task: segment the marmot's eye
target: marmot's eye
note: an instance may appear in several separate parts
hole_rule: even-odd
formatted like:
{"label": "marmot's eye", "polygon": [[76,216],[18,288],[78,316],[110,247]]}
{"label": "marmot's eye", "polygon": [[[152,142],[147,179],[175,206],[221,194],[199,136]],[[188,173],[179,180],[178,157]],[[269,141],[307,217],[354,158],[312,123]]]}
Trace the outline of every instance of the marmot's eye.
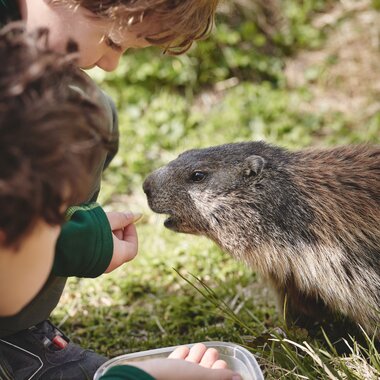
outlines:
{"label": "marmot's eye", "polygon": [[190,179],[194,182],[200,182],[204,180],[206,178],[207,174],[203,172],[199,171],[194,171],[191,175]]}

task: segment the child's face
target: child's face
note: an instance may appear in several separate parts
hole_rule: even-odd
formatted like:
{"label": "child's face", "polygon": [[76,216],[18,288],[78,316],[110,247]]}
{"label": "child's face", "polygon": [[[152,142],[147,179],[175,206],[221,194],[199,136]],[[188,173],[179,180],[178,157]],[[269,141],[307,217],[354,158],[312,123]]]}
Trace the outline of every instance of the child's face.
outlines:
{"label": "child's face", "polygon": [[38,27],[48,27],[50,31],[49,38],[49,43],[52,48],[60,51],[64,51],[67,43],[70,38],[76,41],[79,45],[80,56],[79,63],[80,67],[86,69],[97,66],[106,71],[114,71],[118,65],[121,55],[129,48],[142,48],[150,45],[145,39],[136,37],[136,33],[126,30],[120,31],[111,21],[101,20],[94,15],[89,11],[81,7],[75,10],[70,9],[63,6],[56,5],[52,5],[42,0],[26,1],[27,6],[27,10],[23,15],[26,20],[28,30],[32,30]]}

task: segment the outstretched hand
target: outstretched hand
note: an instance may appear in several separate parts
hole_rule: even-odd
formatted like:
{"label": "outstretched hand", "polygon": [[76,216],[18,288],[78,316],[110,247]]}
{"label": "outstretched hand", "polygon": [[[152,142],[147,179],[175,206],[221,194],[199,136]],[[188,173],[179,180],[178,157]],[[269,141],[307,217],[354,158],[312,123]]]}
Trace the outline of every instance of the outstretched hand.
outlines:
{"label": "outstretched hand", "polygon": [[113,246],[114,246],[112,259],[105,273],[108,273],[114,270],[123,264],[132,260],[137,255],[138,249],[138,240],[136,228],[134,223],[141,218],[142,214],[137,214],[117,212],[108,212],[107,217],[111,227],[113,238]]}

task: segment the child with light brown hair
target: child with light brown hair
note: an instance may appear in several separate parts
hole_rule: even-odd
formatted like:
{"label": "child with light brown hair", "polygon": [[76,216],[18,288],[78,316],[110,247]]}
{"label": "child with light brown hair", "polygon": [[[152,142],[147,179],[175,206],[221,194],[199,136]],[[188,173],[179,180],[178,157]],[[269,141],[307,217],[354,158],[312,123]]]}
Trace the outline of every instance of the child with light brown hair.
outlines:
{"label": "child with light brown hair", "polygon": [[[45,362],[48,352],[57,374],[69,365],[78,380],[91,378],[95,370],[107,359],[92,352],[73,345],[48,319],[52,311],[56,306],[63,291],[68,276],[93,277],[112,271],[135,257],[138,251],[138,240],[134,221],[139,217],[127,211],[105,213],[99,205],[95,203],[99,192],[101,175],[116,154],[118,146],[118,133],[117,114],[112,101],[99,88],[96,95],[102,105],[106,118],[103,124],[104,133],[113,135],[112,143],[107,152],[103,151],[97,154],[90,171],[90,178],[86,193],[74,203],[70,202],[66,206],[77,206],[70,208],[56,244],[53,267],[45,283],[31,301],[15,314],[0,318],[0,362],[15,373],[25,372],[25,377],[32,377],[35,367],[26,368],[26,362],[32,357]],[[0,26],[14,20],[22,20],[29,32],[45,26],[49,31],[48,45],[55,51],[64,52],[73,39],[79,46],[79,56],[77,64],[80,68],[85,69],[97,66],[106,71],[113,71],[117,66],[120,58],[127,49],[156,45],[171,54],[178,54],[186,51],[194,41],[207,36],[211,29],[218,0],[0,0]],[[2,60],[2,70],[7,70],[6,64]],[[40,379],[53,379],[53,377],[33,377]]]}
{"label": "child with light brown hair", "polygon": [[211,30],[218,0],[44,0],[0,0],[5,9],[0,16],[0,23],[10,19],[20,18],[24,20],[29,30],[39,27],[47,27],[50,31],[50,45],[56,49],[64,49],[68,39],[72,37],[79,45],[80,54],[79,67],[86,68],[97,66],[106,71],[111,71],[115,69],[122,54],[129,48],[141,48],[152,45],[160,46],[165,52],[173,54],[180,54],[188,50],[194,41],[205,37]]}

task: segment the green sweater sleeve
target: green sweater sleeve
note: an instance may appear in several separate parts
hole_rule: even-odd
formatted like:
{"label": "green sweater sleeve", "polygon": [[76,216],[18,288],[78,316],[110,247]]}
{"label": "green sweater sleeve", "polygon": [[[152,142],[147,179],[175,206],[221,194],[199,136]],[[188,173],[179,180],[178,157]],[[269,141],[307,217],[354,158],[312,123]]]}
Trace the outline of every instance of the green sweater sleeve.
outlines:
{"label": "green sweater sleeve", "polygon": [[111,368],[102,376],[101,376],[99,380],[155,380],[153,377],[144,371],[136,367],[128,365],[121,365],[119,366],[115,366]]}
{"label": "green sweater sleeve", "polygon": [[96,277],[101,275],[107,268],[112,258],[113,252],[113,245],[112,232],[106,215],[102,208],[96,203],[90,203],[72,207],[67,210],[66,217],[68,221],[63,225],[61,233],[57,241],[55,257],[53,268],[53,273],[57,276]]}

